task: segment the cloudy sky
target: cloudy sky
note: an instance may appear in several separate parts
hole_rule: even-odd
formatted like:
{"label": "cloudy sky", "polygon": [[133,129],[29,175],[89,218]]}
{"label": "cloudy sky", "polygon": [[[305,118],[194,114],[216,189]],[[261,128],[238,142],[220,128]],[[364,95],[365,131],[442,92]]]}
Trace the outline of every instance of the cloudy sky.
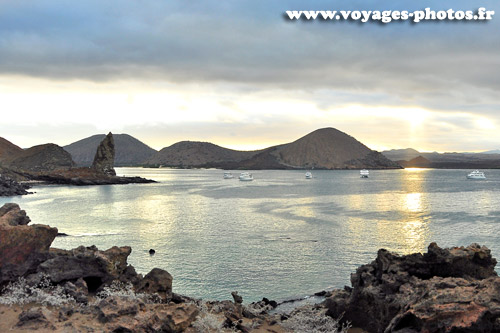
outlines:
{"label": "cloudy sky", "polygon": [[[318,128],[334,127],[353,136],[370,147],[378,150],[411,147],[424,151],[480,151],[500,148],[500,3],[496,0],[467,1],[459,0],[338,1],[200,0],[81,0],[0,0],[0,136],[24,147],[50,142],[65,145],[96,133],[127,133],[158,149],[181,140],[209,141],[230,148],[253,149],[294,140]],[[479,6],[498,12],[490,22],[396,22],[384,25],[372,22],[289,21],[284,16],[286,10],[420,10],[427,7],[437,10],[476,10]]]}

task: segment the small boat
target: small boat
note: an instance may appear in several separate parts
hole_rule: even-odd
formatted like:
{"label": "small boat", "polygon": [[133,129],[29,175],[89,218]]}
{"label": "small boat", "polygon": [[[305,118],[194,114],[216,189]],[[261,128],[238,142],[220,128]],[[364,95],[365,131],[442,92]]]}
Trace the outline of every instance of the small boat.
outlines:
{"label": "small boat", "polygon": [[361,170],[360,171],[360,177],[363,178],[368,178],[369,176],[369,170],[363,169]]}
{"label": "small boat", "polygon": [[305,178],[308,179],[312,179],[313,178],[312,173],[308,171],[308,172],[305,173]]}
{"label": "small boat", "polygon": [[467,175],[467,179],[486,179],[484,172],[477,170],[475,170],[473,171]]}
{"label": "small boat", "polygon": [[239,177],[239,180],[242,181],[253,181],[253,175],[251,173],[247,172],[242,172]]}
{"label": "small boat", "polygon": [[224,172],[223,178],[226,179],[233,179],[234,177],[232,173],[230,172]]}

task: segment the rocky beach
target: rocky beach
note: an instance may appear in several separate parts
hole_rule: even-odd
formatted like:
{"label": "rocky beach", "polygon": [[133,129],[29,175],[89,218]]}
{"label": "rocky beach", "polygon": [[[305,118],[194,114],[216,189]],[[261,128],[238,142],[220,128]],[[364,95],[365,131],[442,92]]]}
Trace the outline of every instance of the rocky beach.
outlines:
{"label": "rocky beach", "polygon": [[50,247],[58,231],[47,225],[32,224],[27,214],[17,204],[9,203],[0,208],[0,283],[2,287],[0,298],[1,331],[14,331],[39,330],[62,332],[253,332],[325,332],[346,331],[349,325],[371,332],[492,332],[500,330],[500,279],[494,269],[497,262],[486,247],[475,244],[465,247],[445,249],[434,243],[429,245],[427,253],[401,256],[381,249],[374,261],[358,268],[351,276],[351,286],[340,290],[329,290],[317,294],[323,301],[316,304],[289,306],[291,312],[280,311],[282,304],[265,298],[261,301],[248,304],[234,291],[232,300],[222,301],[200,300],[177,294],[172,288],[173,277],[165,270],[156,268],[144,276],[126,262],[132,249],[126,246],[100,250],[93,246],[64,250]]}

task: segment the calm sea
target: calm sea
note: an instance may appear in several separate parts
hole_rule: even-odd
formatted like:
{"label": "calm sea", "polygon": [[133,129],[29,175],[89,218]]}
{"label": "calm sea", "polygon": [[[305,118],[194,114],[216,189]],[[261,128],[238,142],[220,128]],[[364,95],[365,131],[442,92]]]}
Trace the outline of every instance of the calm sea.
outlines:
{"label": "calm sea", "polygon": [[[143,274],[155,267],[166,269],[174,276],[174,292],[211,299],[231,299],[230,292],[236,290],[249,302],[266,297],[278,300],[307,295],[329,288],[350,285],[350,275],[358,266],[374,260],[379,247],[405,254],[425,250],[429,243],[435,241],[441,246],[463,246],[474,242],[488,246],[496,257],[500,257],[500,170],[486,170],[487,181],[466,180],[467,170],[431,170],[419,169],[371,171],[369,179],[361,179],[358,171],[313,171],[314,178],[306,181],[303,171],[254,171],[254,182],[241,182],[236,178],[225,181],[222,170],[189,170],[117,168],[119,175],[136,175],[157,180],[155,184],[101,186],[88,187],[46,186],[35,187],[36,194],[22,197],[0,198],[0,204],[17,201],[35,223],[48,224],[71,236],[57,238],[52,246],[68,249],[83,245],[106,249],[114,245],[130,245],[133,250],[128,262]],[[153,257],[148,254],[150,248],[157,250]]]}

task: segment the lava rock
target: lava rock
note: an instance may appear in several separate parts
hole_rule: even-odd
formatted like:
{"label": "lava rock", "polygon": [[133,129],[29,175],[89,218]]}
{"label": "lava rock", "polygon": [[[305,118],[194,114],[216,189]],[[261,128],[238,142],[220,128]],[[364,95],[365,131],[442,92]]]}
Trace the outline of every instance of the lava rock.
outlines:
{"label": "lava rock", "polygon": [[490,249],[474,244],[467,247],[444,249],[431,242],[426,253],[401,256],[382,249],[378,251],[377,259],[370,264],[361,266],[351,277],[352,289],[335,291],[323,303],[332,317],[338,317],[344,314],[343,319],[370,332],[416,332],[495,331],[500,321],[500,303],[497,298],[500,288],[500,279],[494,270],[496,260],[491,257]]}
{"label": "lava rock", "polygon": [[110,131],[108,134],[99,145],[96,152],[93,163],[91,168],[97,171],[110,176],[115,176],[116,174],[114,167],[115,149],[113,136]]}

